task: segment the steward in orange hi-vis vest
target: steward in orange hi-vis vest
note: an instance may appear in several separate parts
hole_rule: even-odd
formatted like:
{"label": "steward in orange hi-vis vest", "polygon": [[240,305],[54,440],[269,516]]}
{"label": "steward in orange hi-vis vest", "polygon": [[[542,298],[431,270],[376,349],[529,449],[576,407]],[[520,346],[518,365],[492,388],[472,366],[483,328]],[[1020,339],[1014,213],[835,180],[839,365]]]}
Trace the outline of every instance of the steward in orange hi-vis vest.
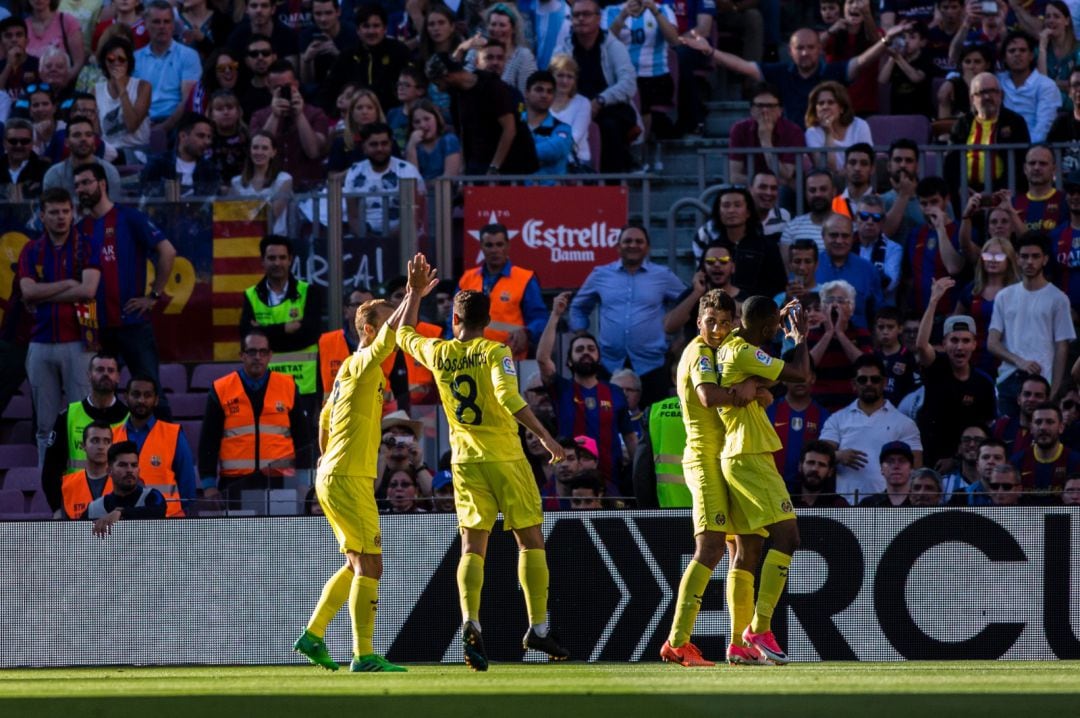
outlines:
{"label": "steward in orange hi-vis vest", "polygon": [[261,412],[256,420],[252,405],[238,372],[233,372],[214,381],[214,389],[224,415],[224,428],[220,445],[220,476],[231,478],[239,478],[259,471],[268,476],[292,475],[295,465],[295,449],[290,428],[290,415],[296,394],[295,384],[292,376],[276,372],[270,372]]}

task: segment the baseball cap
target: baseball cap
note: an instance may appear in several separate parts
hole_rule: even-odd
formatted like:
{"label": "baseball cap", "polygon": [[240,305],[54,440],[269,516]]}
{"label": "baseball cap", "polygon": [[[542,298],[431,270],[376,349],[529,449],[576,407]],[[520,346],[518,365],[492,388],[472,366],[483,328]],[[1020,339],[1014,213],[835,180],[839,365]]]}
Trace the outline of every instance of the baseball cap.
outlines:
{"label": "baseball cap", "polygon": [[452,476],[450,471],[442,470],[433,475],[432,482],[432,491],[438,490],[452,483]]}
{"label": "baseball cap", "polygon": [[575,442],[578,445],[579,449],[583,449],[592,455],[593,459],[598,459],[598,452],[596,440],[584,435],[580,435],[573,438]]}
{"label": "baseball cap", "polygon": [[975,321],[971,316],[965,315],[954,315],[947,318],[944,323],[943,334],[946,335],[954,331],[968,331],[974,334],[976,333],[976,325]]}
{"label": "baseball cap", "polygon": [[879,458],[879,462],[884,462],[887,457],[898,454],[906,457],[908,461],[914,463],[914,455],[909,445],[902,441],[891,441],[883,445],[880,451]]}

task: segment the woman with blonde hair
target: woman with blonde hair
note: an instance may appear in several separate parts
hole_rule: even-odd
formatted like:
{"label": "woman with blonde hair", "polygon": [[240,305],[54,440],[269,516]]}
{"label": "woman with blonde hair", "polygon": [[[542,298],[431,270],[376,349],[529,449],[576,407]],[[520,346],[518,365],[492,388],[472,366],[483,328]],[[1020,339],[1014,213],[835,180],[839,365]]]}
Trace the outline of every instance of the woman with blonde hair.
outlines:
{"label": "woman with blonde hair", "polygon": [[574,163],[580,167],[588,166],[591,161],[591,152],[589,144],[589,131],[592,120],[591,105],[588,99],[577,93],[577,84],[579,73],[579,66],[572,56],[567,54],[555,54],[548,67],[556,80],[555,99],[549,111],[557,119],[571,126],[574,145]]}
{"label": "woman with blonde hair", "polygon": [[1020,281],[1020,276],[1016,253],[1009,235],[1011,224],[1010,211],[1000,207],[991,210],[987,223],[989,227],[991,220],[997,220],[989,231],[991,235],[982,246],[978,261],[975,265],[974,280],[961,289],[954,314],[970,315],[975,321],[978,350],[975,360],[975,367],[988,373],[991,377],[996,376],[999,361],[987,350],[987,340],[995,296],[1005,287]]}
{"label": "woman with blonde hair", "polygon": [[805,139],[808,148],[824,148],[832,151],[826,152],[824,166],[835,172],[840,172],[844,166],[844,149],[852,145],[863,142],[873,145],[870,129],[866,121],[855,116],[846,88],[838,82],[826,81],[815,86],[810,92],[805,119]]}
{"label": "woman with blonde hair", "polygon": [[[377,122],[386,123],[386,116],[375,93],[369,89],[361,88],[356,90],[352,100],[344,117],[344,129],[340,137],[334,139],[330,148],[327,169],[332,172],[344,171],[354,164],[365,159],[359,136],[360,130],[363,126]],[[398,155],[396,146],[393,154]]]}
{"label": "woman with blonde hair", "polygon": [[516,88],[524,95],[528,77],[538,69],[535,57],[527,45],[524,22],[516,7],[511,3],[496,2],[483,12],[483,20],[484,34],[478,33],[457,48],[455,56],[467,50],[465,61],[469,68],[475,68],[477,50],[485,45],[488,38],[502,44],[506,50],[506,63],[501,78],[505,83]]}

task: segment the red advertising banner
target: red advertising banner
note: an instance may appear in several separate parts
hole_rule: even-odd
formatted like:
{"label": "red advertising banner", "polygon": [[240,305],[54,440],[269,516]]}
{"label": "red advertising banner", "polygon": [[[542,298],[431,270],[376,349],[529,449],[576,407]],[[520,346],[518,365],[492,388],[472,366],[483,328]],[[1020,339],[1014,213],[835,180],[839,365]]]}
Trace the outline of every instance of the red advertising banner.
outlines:
{"label": "red advertising banner", "polygon": [[510,257],[513,264],[534,271],[544,289],[577,288],[582,284],[593,267],[618,260],[618,231],[626,223],[628,212],[628,190],[624,187],[510,187],[469,187],[465,189],[464,226],[466,237],[476,241],[475,252],[467,244],[465,255],[466,266],[479,262],[479,230],[491,222],[507,226],[510,240]]}

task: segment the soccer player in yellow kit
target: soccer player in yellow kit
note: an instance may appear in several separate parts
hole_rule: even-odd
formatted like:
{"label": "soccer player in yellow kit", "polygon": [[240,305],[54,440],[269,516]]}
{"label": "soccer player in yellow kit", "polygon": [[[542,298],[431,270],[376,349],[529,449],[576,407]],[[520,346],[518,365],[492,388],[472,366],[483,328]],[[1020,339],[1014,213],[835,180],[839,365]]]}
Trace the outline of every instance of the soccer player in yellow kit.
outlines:
{"label": "soccer player in yellow kit", "polygon": [[[729,576],[729,607],[735,623],[747,623],[740,636],[732,635],[733,645],[740,640],[756,649],[773,662],[781,664],[789,661],[771,631],[771,619],[776,605],[784,589],[792,556],[799,544],[797,521],[785,483],[775,466],[772,453],[783,447],[763,408],[756,402],[743,407],[727,406],[720,411],[726,434],[721,457],[723,473],[727,481],[732,522],[750,532],[765,528],[772,540],[772,547],[764,559],[756,604],[751,609],[754,593],[754,575],[760,560],[763,538],[759,535],[741,532],[736,541],[736,553]],[[806,343],[806,314],[796,299],[779,310],[772,299],[755,295],[743,303],[742,328],[732,333],[716,352],[721,372],[721,386],[730,387],[751,377],[759,377],[768,381],[810,382],[809,354]],[[794,357],[787,363],[771,356],[758,347],[774,339],[783,321],[785,335],[796,343]]]}
{"label": "soccer player in yellow kit", "polygon": [[507,345],[482,338],[484,329],[490,321],[490,299],[481,292],[463,290],[454,297],[451,340],[425,338],[414,330],[420,298],[434,287],[434,271],[421,254],[409,263],[409,293],[398,333],[399,346],[432,372],[449,422],[455,506],[462,535],[462,553],[456,574],[463,617],[462,638],[465,661],[474,671],[487,671],[488,661],[483,645],[479,615],[487,543],[498,512],[503,512],[505,528],[512,530],[519,547],[518,576],[523,589],[530,624],[522,646],[547,653],[554,660],[564,660],[569,654],[554,638],[547,622],[548,569],[541,526],[543,518],[539,492],[518,437],[517,422],[536,434],[554,462],[564,459],[564,451],[539,422],[518,392],[515,363]]}
{"label": "soccer player in yellow kit", "polygon": [[323,639],[329,623],[348,599],[353,637],[353,657],[350,669],[355,672],[401,672],[406,670],[375,653],[372,644],[378,600],[378,584],[382,573],[381,536],[374,484],[376,476],[385,380],[381,364],[395,349],[395,324],[404,312],[403,305],[395,310],[384,300],[370,300],[359,306],[355,318],[360,347],[341,364],[332,391],[319,417],[319,442],[322,453],[316,480],[316,492],[321,506],[346,558],[346,564],[327,581],[306,629],[292,647],[314,663],[335,671],[338,667],[329,654]]}
{"label": "soccer player in yellow kit", "polygon": [[[695,534],[695,553],[682,578],[671,632],[660,653],[662,660],[686,666],[714,666],[690,640],[704,591],[725,551],[725,534],[732,530],[726,485],[721,470],[719,457],[724,443],[725,430],[718,411],[719,407],[735,404],[744,405],[754,400],[758,393],[759,382],[752,379],[730,389],[721,389],[715,352],[732,330],[736,309],[734,300],[722,290],[711,290],[700,298],[697,323],[699,334],[686,347],[679,362],[676,386],[682,409],[686,438],[683,461],[685,479],[692,496],[692,517]],[[740,653],[729,650],[728,660],[743,663]]]}

